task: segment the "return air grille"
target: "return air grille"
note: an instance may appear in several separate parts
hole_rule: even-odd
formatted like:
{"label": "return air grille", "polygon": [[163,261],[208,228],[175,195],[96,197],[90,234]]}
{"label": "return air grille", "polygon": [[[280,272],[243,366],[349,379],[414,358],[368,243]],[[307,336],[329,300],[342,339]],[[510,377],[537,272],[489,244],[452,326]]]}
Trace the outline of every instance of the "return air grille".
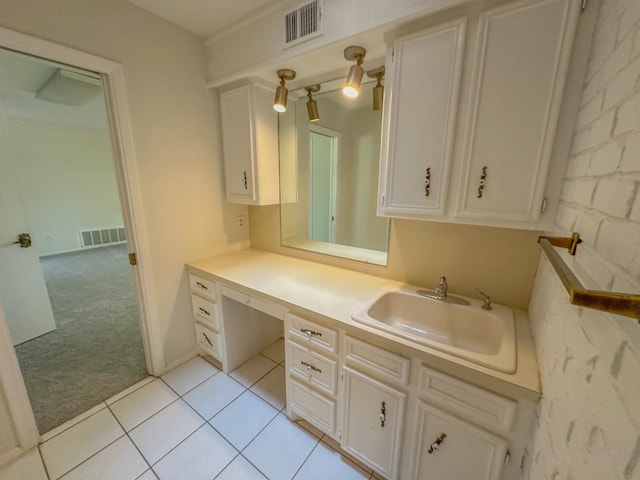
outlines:
{"label": "return air grille", "polygon": [[85,248],[125,242],[126,240],[125,231],[123,227],[114,227],[110,228],[101,229],[80,231],[81,247]]}
{"label": "return air grille", "polygon": [[322,0],[315,0],[285,13],[284,20],[284,42],[285,48],[316,37],[322,35]]}

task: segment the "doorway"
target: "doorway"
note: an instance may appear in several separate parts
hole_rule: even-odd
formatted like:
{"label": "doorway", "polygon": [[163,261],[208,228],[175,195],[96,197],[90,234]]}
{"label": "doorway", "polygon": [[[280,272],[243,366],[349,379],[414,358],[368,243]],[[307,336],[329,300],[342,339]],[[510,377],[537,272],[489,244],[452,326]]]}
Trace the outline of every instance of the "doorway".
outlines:
{"label": "doorway", "polygon": [[[112,148],[112,141],[101,74],[11,51],[0,49],[0,180],[2,193],[0,197],[0,297],[39,430],[43,433],[90,408],[146,376],[147,364],[140,326],[138,294],[128,258],[125,220]],[[22,243],[14,244],[21,233],[30,237]]]}
{"label": "doorway", "polygon": [[336,238],[337,175],[339,144],[339,133],[326,128],[314,125],[309,125],[309,170],[310,174],[309,185],[309,240],[325,242],[335,242]]}

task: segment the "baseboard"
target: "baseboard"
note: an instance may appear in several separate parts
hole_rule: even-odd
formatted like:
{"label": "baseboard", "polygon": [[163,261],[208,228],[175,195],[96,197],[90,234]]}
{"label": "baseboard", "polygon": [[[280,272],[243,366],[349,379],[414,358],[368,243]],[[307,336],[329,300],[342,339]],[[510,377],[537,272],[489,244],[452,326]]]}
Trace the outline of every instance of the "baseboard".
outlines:
{"label": "baseboard", "polygon": [[194,350],[193,351],[183,356],[171,363],[167,365],[166,364],[165,370],[163,374],[175,368],[189,360],[197,356],[197,352],[198,351]]}
{"label": "baseboard", "polygon": [[106,244],[82,247],[72,249],[53,252],[38,255],[40,259],[41,258],[58,255],[77,252],[90,250],[100,248],[111,246],[122,245],[128,243],[125,241],[120,242],[115,242]]}

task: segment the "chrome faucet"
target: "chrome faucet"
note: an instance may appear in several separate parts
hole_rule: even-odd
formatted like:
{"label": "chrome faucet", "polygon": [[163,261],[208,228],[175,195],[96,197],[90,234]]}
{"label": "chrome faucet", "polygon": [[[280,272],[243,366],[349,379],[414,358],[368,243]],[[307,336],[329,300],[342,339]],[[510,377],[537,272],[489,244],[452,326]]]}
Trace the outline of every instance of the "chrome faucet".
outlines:
{"label": "chrome faucet", "polygon": [[435,290],[435,294],[438,300],[446,300],[447,297],[448,285],[446,281],[446,277],[444,275],[440,277],[439,283],[436,289]]}

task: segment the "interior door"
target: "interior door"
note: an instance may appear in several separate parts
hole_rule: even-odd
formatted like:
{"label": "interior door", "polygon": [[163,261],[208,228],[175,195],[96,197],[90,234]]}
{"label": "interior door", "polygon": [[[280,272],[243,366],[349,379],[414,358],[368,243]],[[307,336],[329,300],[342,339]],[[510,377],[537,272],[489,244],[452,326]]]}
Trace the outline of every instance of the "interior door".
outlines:
{"label": "interior door", "polygon": [[24,249],[16,242],[20,233],[30,233],[29,224],[10,158],[10,152],[7,146],[5,117],[0,109],[0,302],[4,310],[13,345],[18,344],[56,329],[56,327],[37,250],[37,244]]}
{"label": "interior door", "polygon": [[310,160],[310,227],[309,238],[316,241],[335,242],[336,189],[336,169],[337,157],[336,138],[314,131],[309,131]]}

